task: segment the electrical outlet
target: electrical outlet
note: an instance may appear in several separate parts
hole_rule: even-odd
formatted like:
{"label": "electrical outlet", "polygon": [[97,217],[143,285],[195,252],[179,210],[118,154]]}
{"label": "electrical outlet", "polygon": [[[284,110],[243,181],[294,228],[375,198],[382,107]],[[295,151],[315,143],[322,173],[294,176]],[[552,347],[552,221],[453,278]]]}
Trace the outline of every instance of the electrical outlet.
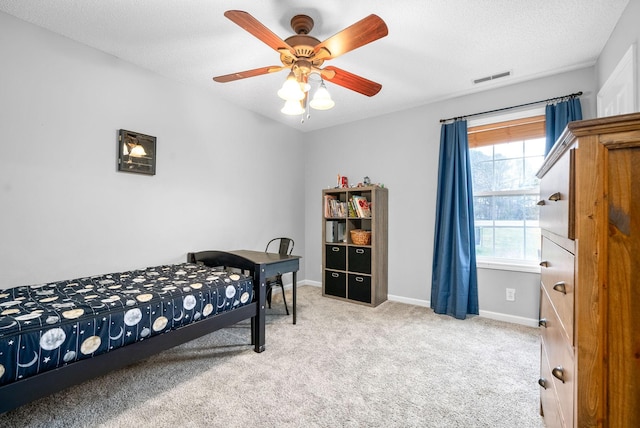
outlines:
{"label": "electrical outlet", "polygon": [[509,301],[515,301],[515,294],[516,290],[512,288],[506,288],[506,300]]}

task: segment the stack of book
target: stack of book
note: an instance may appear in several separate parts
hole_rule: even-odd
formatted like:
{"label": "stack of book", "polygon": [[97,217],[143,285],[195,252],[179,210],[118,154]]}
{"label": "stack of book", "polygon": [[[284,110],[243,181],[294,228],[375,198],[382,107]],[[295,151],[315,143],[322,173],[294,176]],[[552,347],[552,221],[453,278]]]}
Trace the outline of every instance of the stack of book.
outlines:
{"label": "stack of book", "polygon": [[367,200],[367,198],[363,196],[353,195],[351,199],[351,203],[356,217],[367,218],[371,217],[371,204]]}
{"label": "stack of book", "polygon": [[338,200],[335,196],[331,195],[325,195],[324,213],[326,218],[346,218],[348,213],[348,203]]}
{"label": "stack of book", "polygon": [[345,225],[344,221],[326,221],[326,236],[325,238],[326,242],[335,243],[342,242],[346,242],[345,229],[346,225]]}
{"label": "stack of book", "polygon": [[365,196],[357,195],[352,195],[348,202],[341,201],[333,195],[324,195],[324,212],[325,218],[371,218],[371,204]]}

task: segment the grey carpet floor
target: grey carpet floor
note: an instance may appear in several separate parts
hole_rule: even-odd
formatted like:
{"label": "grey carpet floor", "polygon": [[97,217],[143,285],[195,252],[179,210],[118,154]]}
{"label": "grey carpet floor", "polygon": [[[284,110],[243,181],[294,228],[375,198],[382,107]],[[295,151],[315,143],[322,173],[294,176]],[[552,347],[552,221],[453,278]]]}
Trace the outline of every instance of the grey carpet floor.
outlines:
{"label": "grey carpet floor", "polygon": [[249,324],[244,322],[167,351],[143,362],[53,395],[0,416],[0,427],[135,427],[139,426],[228,427],[544,427],[539,411],[539,343],[536,329],[477,317],[462,321],[434,314],[431,309],[387,301],[375,309],[322,297],[319,287],[303,286],[298,289],[298,323],[294,326],[284,312],[278,293],[274,294],[273,309],[267,311],[267,350],[257,355],[249,344]]}

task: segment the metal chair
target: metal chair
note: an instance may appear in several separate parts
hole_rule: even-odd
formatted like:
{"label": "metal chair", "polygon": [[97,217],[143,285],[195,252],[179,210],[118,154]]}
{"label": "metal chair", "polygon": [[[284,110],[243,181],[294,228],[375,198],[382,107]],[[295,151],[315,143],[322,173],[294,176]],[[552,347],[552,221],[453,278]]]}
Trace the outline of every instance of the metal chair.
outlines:
{"label": "metal chair", "polygon": [[[275,238],[269,241],[264,252],[274,252],[276,246],[277,244],[278,249],[277,253],[281,255],[289,255],[292,253],[294,246],[294,242],[292,238],[280,237],[279,238]],[[277,275],[266,279],[267,292],[266,296],[269,309],[271,306],[272,288],[279,286],[282,290],[282,295],[287,316],[289,312],[285,296],[284,287],[281,274]]]}

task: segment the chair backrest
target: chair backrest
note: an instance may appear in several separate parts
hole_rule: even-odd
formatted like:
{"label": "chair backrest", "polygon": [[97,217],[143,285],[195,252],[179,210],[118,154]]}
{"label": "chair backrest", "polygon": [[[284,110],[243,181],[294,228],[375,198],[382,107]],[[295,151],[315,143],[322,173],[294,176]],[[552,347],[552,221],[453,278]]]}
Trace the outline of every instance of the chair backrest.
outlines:
{"label": "chair backrest", "polygon": [[294,247],[294,243],[293,239],[285,237],[278,237],[280,238],[275,238],[269,241],[266,247],[265,252],[270,252],[269,250],[272,243],[274,243],[274,248],[278,240],[279,241],[278,248],[278,253],[281,255],[290,255],[292,252]]}

